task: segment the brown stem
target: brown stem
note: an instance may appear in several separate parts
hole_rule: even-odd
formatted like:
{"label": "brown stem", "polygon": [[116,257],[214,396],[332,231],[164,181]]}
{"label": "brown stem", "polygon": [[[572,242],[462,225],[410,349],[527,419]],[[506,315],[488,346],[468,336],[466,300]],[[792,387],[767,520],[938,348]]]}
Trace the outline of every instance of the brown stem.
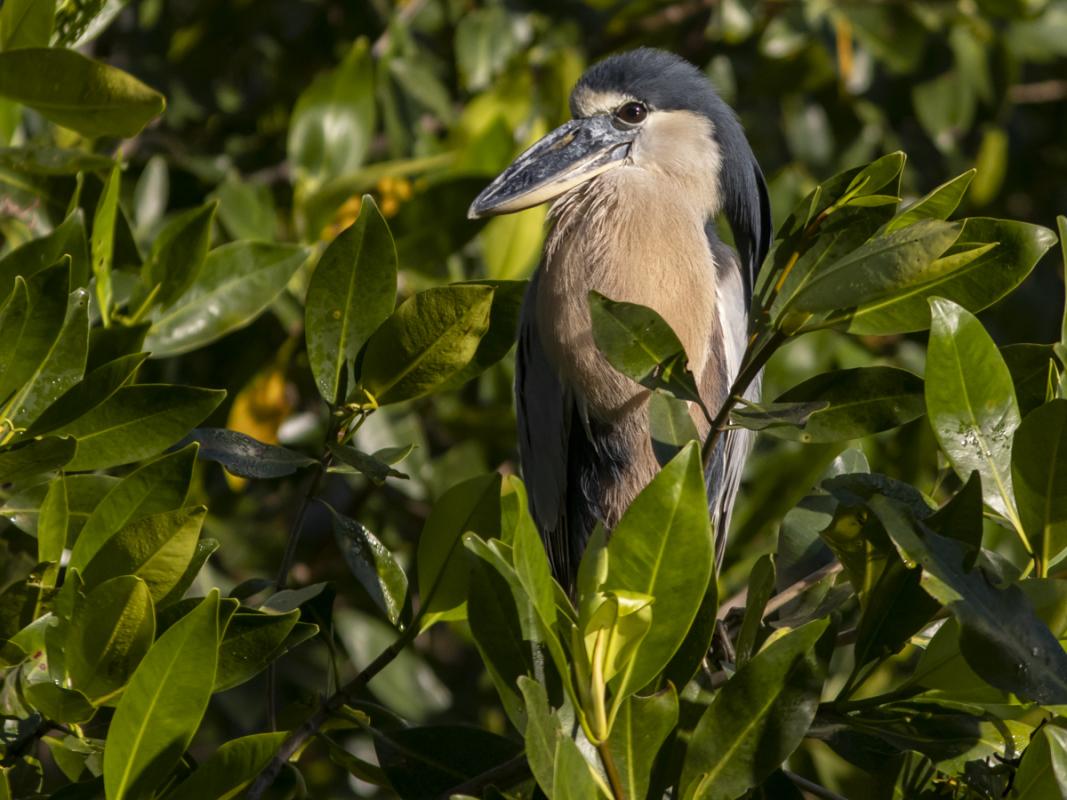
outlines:
{"label": "brown stem", "polygon": [[618,770],[611,753],[608,741],[604,740],[597,745],[597,749],[604,767],[612,793],[614,800],[625,800],[626,796]]}
{"label": "brown stem", "polygon": [[[769,600],[765,608],[764,617],[768,616],[776,611],[808,589],[828,576],[842,572],[843,566],[839,561],[833,561],[792,584],[777,594]],[[744,606],[747,596],[747,588],[725,601],[720,607],[717,615],[719,619],[724,619],[730,610]]]}
{"label": "brown stem", "polygon": [[295,754],[317,733],[324,723],[352,697],[367,686],[370,681],[395,659],[404,648],[418,636],[419,626],[416,620],[387,648],[347,684],[332,695],[301,725],[288,735],[273,758],[253,783],[247,796],[248,800],[259,800],[277,777],[286,762]]}

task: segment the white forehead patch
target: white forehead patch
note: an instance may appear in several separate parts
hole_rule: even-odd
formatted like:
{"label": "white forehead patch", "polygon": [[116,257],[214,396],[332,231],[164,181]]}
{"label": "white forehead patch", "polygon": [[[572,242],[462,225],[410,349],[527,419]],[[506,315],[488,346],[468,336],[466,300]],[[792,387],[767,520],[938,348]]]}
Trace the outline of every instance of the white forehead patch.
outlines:
{"label": "white forehead patch", "polygon": [[577,117],[587,117],[602,113],[612,113],[625,103],[638,100],[630,94],[611,91],[598,91],[583,87],[579,87],[573,94],[573,101]]}

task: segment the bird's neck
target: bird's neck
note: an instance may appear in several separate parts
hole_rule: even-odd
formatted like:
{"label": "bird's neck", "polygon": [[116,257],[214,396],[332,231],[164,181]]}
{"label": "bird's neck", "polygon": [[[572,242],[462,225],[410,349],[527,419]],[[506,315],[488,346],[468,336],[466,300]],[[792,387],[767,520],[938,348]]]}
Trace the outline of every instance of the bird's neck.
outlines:
{"label": "bird's neck", "polygon": [[564,380],[584,401],[590,413],[608,422],[642,407],[648,393],[613,369],[600,355],[593,342],[587,297],[592,289],[612,299],[646,305],[657,311],[679,335],[698,380],[709,355],[710,332],[717,323],[714,261],[704,229],[704,210],[685,203],[685,197],[669,182],[639,170],[619,168],[558,199],[551,212],[552,225],[539,281],[537,304],[538,324],[547,354]]}

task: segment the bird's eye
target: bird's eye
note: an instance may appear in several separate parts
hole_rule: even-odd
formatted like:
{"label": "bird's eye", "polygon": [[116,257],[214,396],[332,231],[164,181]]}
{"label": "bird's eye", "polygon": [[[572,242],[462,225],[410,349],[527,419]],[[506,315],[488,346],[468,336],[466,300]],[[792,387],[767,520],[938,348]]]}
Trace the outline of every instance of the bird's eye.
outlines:
{"label": "bird's eye", "polygon": [[630,102],[621,106],[616,112],[616,117],[621,121],[627,124],[634,125],[641,123],[646,119],[648,113],[648,109],[643,103],[637,102]]}

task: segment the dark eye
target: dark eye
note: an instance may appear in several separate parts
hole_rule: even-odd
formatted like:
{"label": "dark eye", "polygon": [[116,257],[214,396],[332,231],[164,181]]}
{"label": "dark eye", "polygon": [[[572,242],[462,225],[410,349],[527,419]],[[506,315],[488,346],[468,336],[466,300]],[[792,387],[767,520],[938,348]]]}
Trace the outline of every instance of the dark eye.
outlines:
{"label": "dark eye", "polygon": [[641,123],[646,119],[648,112],[647,106],[639,102],[629,102],[620,107],[616,112],[616,117],[624,123],[633,125]]}

